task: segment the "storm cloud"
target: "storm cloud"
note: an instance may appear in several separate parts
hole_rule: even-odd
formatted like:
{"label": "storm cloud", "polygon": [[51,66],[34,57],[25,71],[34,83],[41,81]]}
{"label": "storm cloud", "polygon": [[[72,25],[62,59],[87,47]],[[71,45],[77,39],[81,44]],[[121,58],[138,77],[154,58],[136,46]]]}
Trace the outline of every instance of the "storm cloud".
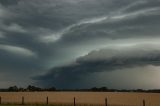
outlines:
{"label": "storm cloud", "polygon": [[[25,86],[29,84],[37,84],[40,86],[53,86],[55,85],[62,88],[85,87],[95,85],[101,83],[101,81],[94,84],[93,83],[88,85],[89,81],[97,81],[101,78],[98,77],[100,73],[106,73],[105,75],[108,76],[107,73],[112,73],[114,70],[115,74],[111,76],[116,80],[115,73],[121,75],[120,71],[115,71],[120,69],[125,76],[124,70],[132,70],[137,69],[141,72],[140,68],[148,69],[147,73],[150,72],[148,66],[152,65],[152,66],[157,68],[159,65],[159,61],[160,21],[159,22],[160,14],[160,0],[90,0],[24,0],[0,0],[0,74],[5,76],[0,83],[0,87],[6,87],[12,84],[21,86]],[[106,78],[104,82],[109,82],[112,80]],[[74,78],[74,82],[72,85],[71,83]],[[141,71],[146,75],[145,71]],[[124,85],[126,87],[132,85]],[[23,75],[25,78],[21,79]],[[134,88],[138,87],[136,84]],[[89,76],[87,80],[87,76]]]}
{"label": "storm cloud", "polygon": [[[54,67],[54,68],[50,70],[50,72],[45,75],[40,76],[33,78],[35,79],[43,82],[44,81],[49,82],[46,84],[52,85],[52,84],[61,88],[66,86],[66,83],[70,88],[70,86],[80,84],[78,85],[83,85],[84,82],[80,82],[84,79],[94,74],[95,73],[109,72],[111,71],[122,70],[127,68],[142,67],[151,65],[156,66],[158,66],[160,63],[160,49],[154,47],[157,47],[154,45],[148,47],[148,45],[135,45],[137,46],[125,47],[119,47],[115,49],[104,49],[96,51],[93,51],[84,56],[77,58],[75,62],[71,63],[68,65],[58,67]],[[98,79],[93,79],[96,80]]]}

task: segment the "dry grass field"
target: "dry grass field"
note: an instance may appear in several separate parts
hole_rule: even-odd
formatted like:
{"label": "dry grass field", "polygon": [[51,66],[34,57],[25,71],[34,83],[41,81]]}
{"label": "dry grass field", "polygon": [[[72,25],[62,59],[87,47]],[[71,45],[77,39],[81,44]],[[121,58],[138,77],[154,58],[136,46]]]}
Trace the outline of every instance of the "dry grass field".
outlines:
{"label": "dry grass field", "polygon": [[143,99],[145,100],[146,104],[145,106],[160,106],[160,94],[156,93],[130,93],[106,92],[0,92],[1,99],[1,103],[4,104],[21,104],[22,102],[22,97],[24,97],[24,103],[27,104],[46,104],[47,99],[46,99],[48,96],[48,103],[51,104],[64,104],[69,105],[73,104],[74,98],[75,96],[76,106],[81,105],[87,104],[84,106],[88,106],[86,105],[89,104],[93,106],[95,105],[104,106],[105,104],[105,99],[107,96],[108,100],[108,106],[143,106]]}

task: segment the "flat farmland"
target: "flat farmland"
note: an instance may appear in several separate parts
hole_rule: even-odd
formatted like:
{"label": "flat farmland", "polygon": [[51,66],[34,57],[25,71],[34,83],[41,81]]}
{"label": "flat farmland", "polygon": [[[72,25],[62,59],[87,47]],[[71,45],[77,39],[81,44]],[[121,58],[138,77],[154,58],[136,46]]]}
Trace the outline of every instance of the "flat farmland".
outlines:
{"label": "flat farmland", "polygon": [[158,93],[132,93],[114,92],[0,92],[1,102],[3,104],[21,104],[22,102],[22,97],[24,97],[24,103],[27,104],[46,104],[47,102],[47,96],[48,98],[48,103],[51,104],[73,104],[74,98],[75,96],[75,100],[76,104],[87,104],[100,105],[104,105],[105,103],[105,98],[107,98],[107,101],[109,105],[120,106],[143,106],[143,100],[145,100],[145,106],[160,106],[160,94]]}

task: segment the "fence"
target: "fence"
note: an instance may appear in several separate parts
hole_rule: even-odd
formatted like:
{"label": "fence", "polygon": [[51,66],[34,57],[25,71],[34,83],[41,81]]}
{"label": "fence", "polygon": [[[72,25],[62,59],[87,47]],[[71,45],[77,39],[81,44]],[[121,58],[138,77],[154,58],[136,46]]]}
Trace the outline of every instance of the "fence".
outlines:
{"label": "fence", "polygon": [[[41,104],[45,105],[49,105],[64,106],[146,106],[146,104],[145,100],[142,100],[142,105],[131,105],[117,104],[110,104],[108,100],[108,98],[106,98],[104,99],[104,103],[100,104],[90,104],[92,103],[88,104],[90,103],[86,104],[78,103],[76,101],[76,97],[73,98],[73,103],[51,103],[49,102],[49,98],[47,95],[46,100],[44,100],[44,103],[40,103]],[[6,102],[8,103],[3,102],[3,99],[0,95],[0,105],[11,104],[27,105],[32,104],[30,103],[25,103],[25,98],[23,95],[20,101],[19,99],[19,103]],[[38,104],[39,104],[39,103],[35,103]]]}

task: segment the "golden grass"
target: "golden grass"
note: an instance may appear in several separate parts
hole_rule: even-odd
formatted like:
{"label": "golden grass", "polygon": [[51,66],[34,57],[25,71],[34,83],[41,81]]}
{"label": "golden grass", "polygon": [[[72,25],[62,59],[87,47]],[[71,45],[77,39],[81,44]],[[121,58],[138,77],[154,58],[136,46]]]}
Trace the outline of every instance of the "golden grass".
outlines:
{"label": "golden grass", "polygon": [[63,105],[68,106],[73,106],[73,99],[75,96],[76,100],[76,106],[104,106],[105,104],[105,99],[107,96],[108,100],[108,106],[143,106],[143,99],[145,100],[146,104],[146,106],[160,106],[160,94],[158,93],[131,93],[105,92],[0,92],[0,97],[1,95],[2,101],[1,99],[2,104],[21,104],[22,102],[22,97],[24,97],[24,103],[27,104],[46,104],[46,97],[48,97],[48,100],[49,104],[54,104],[57,106]]}

